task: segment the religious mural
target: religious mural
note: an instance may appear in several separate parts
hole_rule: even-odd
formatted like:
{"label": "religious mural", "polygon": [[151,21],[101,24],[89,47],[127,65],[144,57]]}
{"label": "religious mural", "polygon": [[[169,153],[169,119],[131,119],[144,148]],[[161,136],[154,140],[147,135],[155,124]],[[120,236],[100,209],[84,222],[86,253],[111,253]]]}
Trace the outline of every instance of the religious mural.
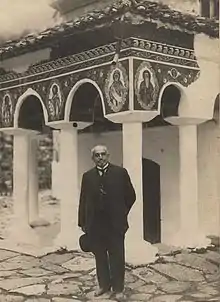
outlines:
{"label": "religious mural", "polygon": [[64,102],[61,89],[59,84],[58,82],[54,82],[50,85],[47,98],[46,100],[47,102],[47,107],[49,115],[49,117],[51,121],[59,120],[62,113],[63,105]]}
{"label": "religious mural", "polygon": [[[49,117],[49,122],[63,120],[64,116],[65,103],[70,92],[77,82],[84,79],[89,79],[98,85],[103,94],[105,109],[105,114],[111,114],[129,110],[129,80],[128,82],[129,67],[128,60],[119,61],[116,66],[105,64],[110,61],[110,57],[102,57],[87,62],[84,61],[79,63],[75,68],[83,67],[77,72],[72,70],[73,66],[64,66],[62,71],[60,70],[60,76],[58,80],[57,70],[50,71],[49,76],[57,79],[51,81],[46,78],[47,74],[33,74],[31,78],[11,81],[10,86],[6,81],[5,93],[0,97],[2,106],[0,111],[2,128],[12,126],[13,122],[13,111],[19,97],[30,88],[36,91],[41,97],[46,106]],[[193,69],[183,66],[175,66],[168,61],[165,64],[151,58],[151,62],[141,59],[134,59],[134,110],[158,110],[159,92],[165,84],[176,82],[187,87],[199,77],[199,69]],[[99,65],[95,68],[90,65],[90,69],[86,64],[94,64],[98,61]],[[29,79],[35,83],[28,83]],[[178,58],[180,61],[184,58]],[[65,75],[61,74],[65,71]],[[13,84],[13,88],[9,87]],[[44,81],[41,80],[44,76]],[[22,83],[25,85],[20,85]]]}
{"label": "religious mural", "polygon": [[2,125],[5,127],[10,127],[12,123],[13,119],[13,106],[12,102],[11,95],[7,93],[3,97],[1,109],[1,115]]}
{"label": "religious mural", "polygon": [[117,112],[121,111],[126,102],[128,93],[128,86],[129,86],[127,74],[125,68],[121,65],[120,65],[116,67],[112,67],[110,71],[108,72],[107,77],[105,84],[105,96],[108,104],[112,111],[116,113]]}
{"label": "religious mural", "polygon": [[136,100],[141,108],[141,109],[148,110],[157,110],[158,104],[158,98],[159,88],[157,78],[155,73],[152,67],[149,62],[144,62],[142,63],[141,63],[136,72],[135,77],[135,92]]}

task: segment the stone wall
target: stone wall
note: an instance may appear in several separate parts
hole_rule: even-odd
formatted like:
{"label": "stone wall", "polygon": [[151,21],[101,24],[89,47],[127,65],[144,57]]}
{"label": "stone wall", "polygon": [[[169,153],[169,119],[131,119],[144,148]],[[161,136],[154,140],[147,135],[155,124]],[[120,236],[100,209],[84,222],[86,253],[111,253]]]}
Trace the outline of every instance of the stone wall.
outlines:
{"label": "stone wall", "polygon": [[[13,189],[13,137],[2,133],[0,133],[0,194],[2,195],[7,194],[11,194]],[[49,135],[43,139],[41,139],[39,143],[38,156],[39,181],[39,185],[40,189],[47,189],[51,188],[51,172],[52,150],[52,140],[51,135]]]}

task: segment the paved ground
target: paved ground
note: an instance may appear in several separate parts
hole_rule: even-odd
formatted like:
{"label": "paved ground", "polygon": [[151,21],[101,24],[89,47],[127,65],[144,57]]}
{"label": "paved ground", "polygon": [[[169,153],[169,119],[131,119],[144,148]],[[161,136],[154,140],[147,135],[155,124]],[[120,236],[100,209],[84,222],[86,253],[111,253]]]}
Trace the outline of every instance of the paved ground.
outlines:
{"label": "paved ground", "polygon": [[[112,301],[116,301],[112,298],[106,297],[96,299],[93,298],[94,291],[97,287],[94,266],[94,259],[90,254],[69,253],[64,251],[50,254],[39,258],[0,249],[0,302],[56,302],[93,301],[98,300],[99,302]],[[191,251],[184,251],[170,255],[168,250],[161,250],[161,256],[158,262],[148,266],[139,268],[126,268],[126,280],[125,301],[176,302],[174,301],[191,302],[220,301],[220,251],[214,250],[200,251],[196,253]],[[50,192],[43,192],[40,196],[40,215],[50,222],[50,226],[46,228],[40,228],[36,230],[42,239],[42,245],[51,245],[53,240],[59,231],[60,225],[60,208],[59,201],[51,199]],[[0,197],[0,237],[7,237],[7,228],[10,222],[12,214],[12,199],[9,197]]]}
{"label": "paved ground", "polygon": [[[53,244],[53,240],[59,232],[60,228],[60,201],[56,200],[51,197],[51,191],[44,191],[39,193],[39,208],[40,216],[49,222],[51,224],[46,228],[40,228],[36,230],[40,237],[42,242],[42,246],[50,246]],[[7,237],[8,233],[8,227],[11,221],[13,213],[13,202],[12,197],[8,196],[0,196],[0,238]]]}
{"label": "paved ground", "polygon": [[[94,259],[90,254],[62,251],[54,253],[38,258],[1,249],[0,250],[0,302],[47,302],[101,301],[115,301],[114,298],[104,297],[97,299],[92,298],[96,287],[96,280],[94,266]],[[197,253],[190,251],[184,251],[175,255],[165,256],[161,256],[157,263],[145,267],[133,268],[126,267],[126,280],[125,301],[142,301],[167,302],[182,301],[186,302],[195,301],[220,301],[220,253],[216,249],[204,251]]]}

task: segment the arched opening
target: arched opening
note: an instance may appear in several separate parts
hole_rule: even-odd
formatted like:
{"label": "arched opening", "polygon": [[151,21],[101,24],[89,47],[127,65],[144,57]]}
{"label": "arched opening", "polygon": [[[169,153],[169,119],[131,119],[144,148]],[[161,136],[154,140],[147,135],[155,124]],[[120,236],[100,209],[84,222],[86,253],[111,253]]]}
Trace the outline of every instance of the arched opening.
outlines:
{"label": "arched opening", "polygon": [[143,190],[143,224],[144,240],[145,240],[154,244],[161,242],[161,203],[160,180],[160,166],[155,162],[149,159],[143,158],[142,161],[142,168]]}
{"label": "arched opening", "polygon": [[72,102],[70,112],[70,121],[92,122],[92,125],[80,131],[81,132],[100,132],[111,131],[120,129],[120,125],[114,123],[110,121],[104,117],[103,108],[101,98],[98,90],[93,84],[88,82],[81,85],[80,86],[75,93]]}
{"label": "arched opening", "polygon": [[39,132],[45,132],[46,128],[45,123],[43,110],[42,105],[39,99],[35,96],[34,95],[30,95],[24,100],[20,108],[18,118],[18,127],[20,128],[38,131]]}
{"label": "arched opening", "polygon": [[164,89],[161,100],[161,114],[163,118],[178,116],[178,110],[181,97],[181,93],[179,88],[178,88],[174,85],[169,85]]}
{"label": "arched opening", "polygon": [[38,182],[40,190],[47,189],[51,189],[51,171],[52,149],[52,129],[45,125],[45,120],[43,108],[41,102],[37,96],[33,95],[28,95],[24,100],[19,109],[18,116],[17,124],[18,128],[29,130],[33,130],[39,132],[40,134],[44,134],[44,138],[41,138],[38,142],[38,147],[36,156],[38,164]]}

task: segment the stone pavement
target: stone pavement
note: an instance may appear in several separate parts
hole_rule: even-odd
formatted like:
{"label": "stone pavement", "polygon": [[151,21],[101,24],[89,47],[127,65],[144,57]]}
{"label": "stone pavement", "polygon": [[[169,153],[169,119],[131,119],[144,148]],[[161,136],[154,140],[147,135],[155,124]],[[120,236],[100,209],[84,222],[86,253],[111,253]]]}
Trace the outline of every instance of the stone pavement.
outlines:
{"label": "stone pavement", "polygon": [[[52,302],[97,301],[101,302],[110,301],[117,301],[112,297],[106,296],[94,299],[93,295],[97,285],[95,273],[95,265],[93,256],[89,254],[74,252],[68,252],[63,250],[40,257],[36,257],[6,250],[0,248],[0,302]],[[184,302],[201,301],[220,301],[220,252],[215,248],[198,252],[188,250],[169,254],[164,254],[160,256],[157,262],[147,266],[133,268],[129,266],[126,267],[126,278],[125,301],[134,301],[171,302],[180,301]]]}

